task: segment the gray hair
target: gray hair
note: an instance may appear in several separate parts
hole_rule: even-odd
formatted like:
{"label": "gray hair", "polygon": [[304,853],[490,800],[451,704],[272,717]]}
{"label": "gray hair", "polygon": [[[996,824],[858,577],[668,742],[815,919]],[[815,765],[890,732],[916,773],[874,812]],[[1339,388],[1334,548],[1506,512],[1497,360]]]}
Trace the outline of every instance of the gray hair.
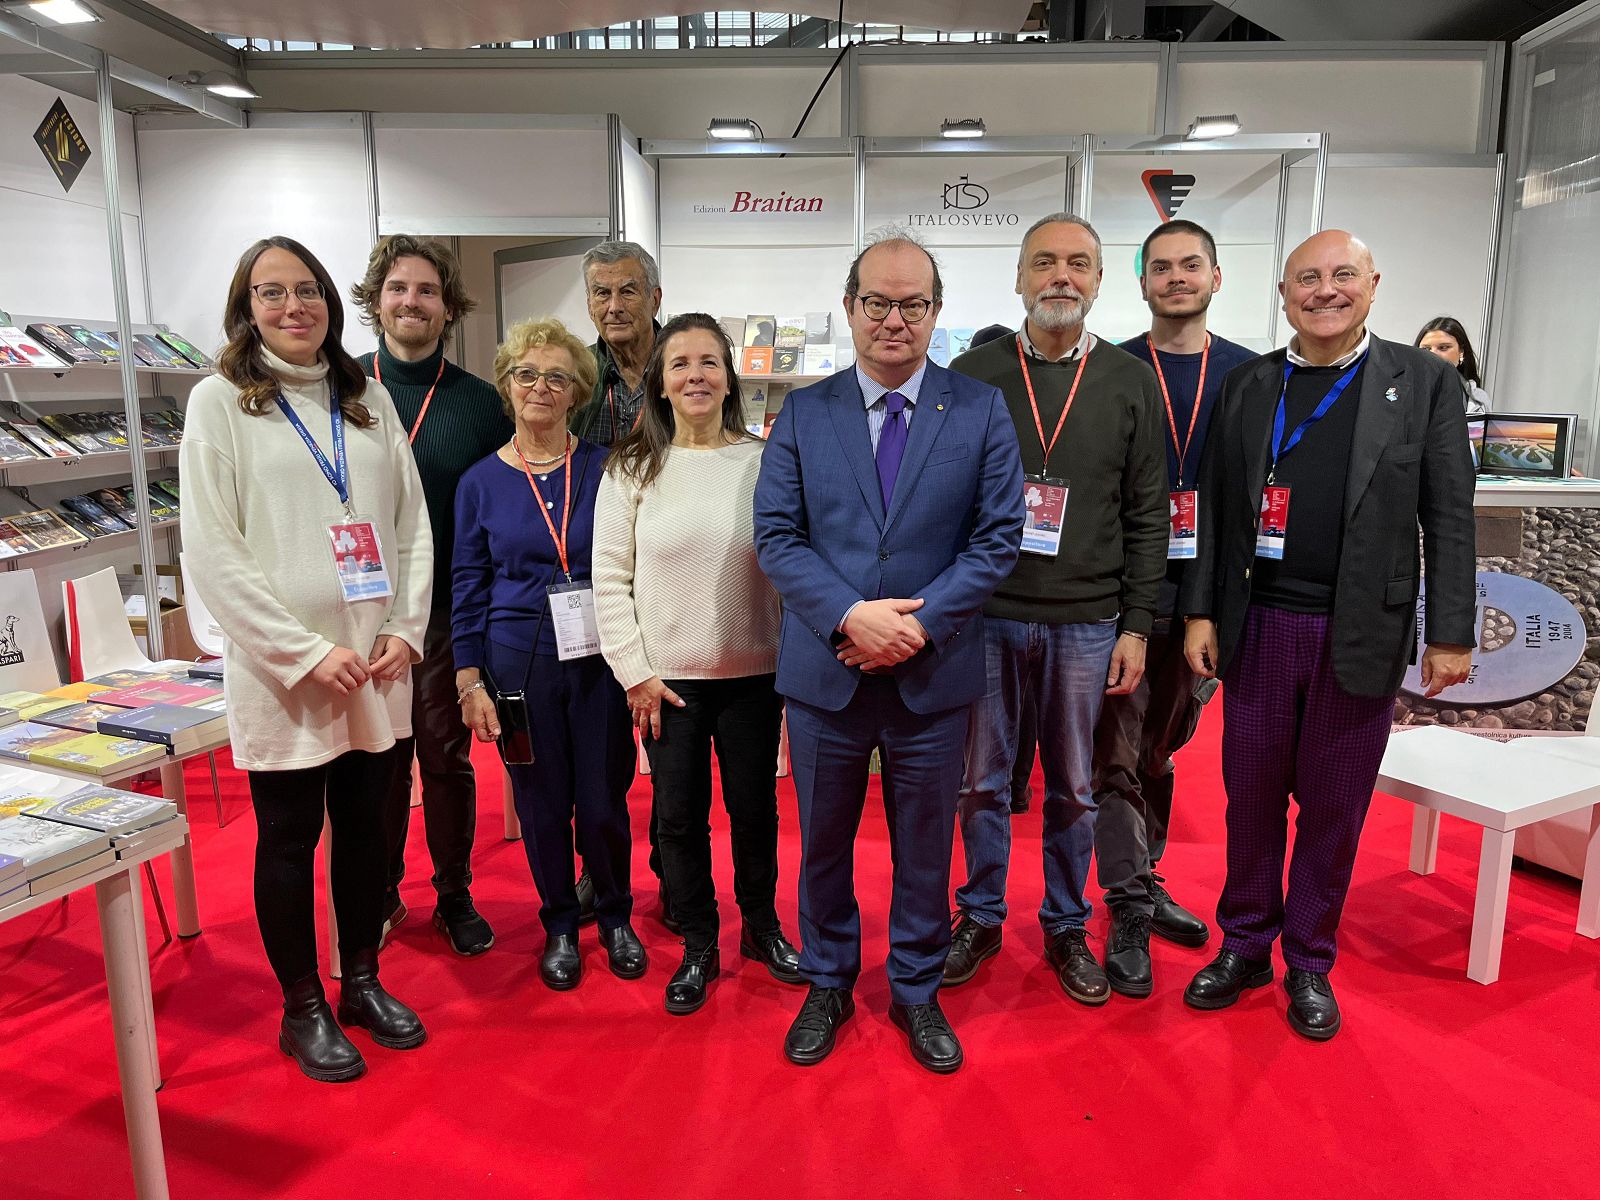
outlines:
{"label": "gray hair", "polygon": [[895,224],[886,224],[871,231],[866,235],[864,248],[855,256],[850,266],[844,288],[846,296],[854,297],[859,294],[859,266],[867,251],[880,246],[899,245],[915,247],[927,256],[933,272],[933,303],[942,302],[943,288],[938,261],[929,248],[907,227]]}
{"label": "gray hair", "polygon": [[629,260],[638,260],[643,270],[647,287],[653,291],[661,287],[659,267],[655,259],[644,247],[632,241],[602,241],[587,251],[581,261],[581,273],[586,285],[590,266],[598,264],[612,264]]}
{"label": "gray hair", "polygon": [[1046,225],[1061,223],[1077,225],[1087,231],[1095,243],[1097,265],[1103,263],[1103,248],[1100,236],[1087,219],[1069,211],[1059,211],[1043,217],[1033,223],[1025,233],[1019,245],[1018,268],[1022,268],[1024,250],[1033,233]]}

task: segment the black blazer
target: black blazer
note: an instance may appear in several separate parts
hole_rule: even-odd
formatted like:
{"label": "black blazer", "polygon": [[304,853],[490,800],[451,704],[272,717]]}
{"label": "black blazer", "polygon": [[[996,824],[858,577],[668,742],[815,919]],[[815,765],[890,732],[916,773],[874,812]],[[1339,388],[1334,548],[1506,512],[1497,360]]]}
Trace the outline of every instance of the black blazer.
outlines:
{"label": "black blazer", "polygon": [[[1425,637],[1428,644],[1475,645],[1475,479],[1456,371],[1426,351],[1373,337],[1360,391],[1344,506],[1344,536],[1332,613],[1333,662],[1338,683],[1352,695],[1393,695],[1416,653],[1416,619],[1420,558],[1425,558],[1429,585]],[[1259,508],[1270,460],[1270,439],[1286,354],[1280,349],[1237,367],[1227,376],[1210,426],[1199,479],[1197,557],[1186,573],[1178,608],[1186,615],[1211,617],[1217,625],[1221,674],[1237,645],[1249,604]]]}

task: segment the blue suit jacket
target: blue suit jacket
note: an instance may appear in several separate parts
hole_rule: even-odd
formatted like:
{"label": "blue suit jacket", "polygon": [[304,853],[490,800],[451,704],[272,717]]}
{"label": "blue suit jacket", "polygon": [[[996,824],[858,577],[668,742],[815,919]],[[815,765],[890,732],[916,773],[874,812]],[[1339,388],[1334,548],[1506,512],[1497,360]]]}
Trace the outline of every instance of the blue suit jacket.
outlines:
{"label": "blue suit jacket", "polygon": [[754,499],[755,537],[760,565],[782,597],[784,607],[777,676],[778,692],[824,710],[838,711],[851,701],[862,673],[836,658],[837,624],[856,601],[881,597],[922,598],[926,604],[915,614],[930,638],[923,650],[893,670],[903,702],[911,711],[926,714],[966,705],[984,694],[986,676],[981,607],[1017,560],[1024,518],[1022,470],[1014,424],[998,389],[928,363],[890,506],[885,513],[861,390],[853,368],[790,394],[772,428]]}

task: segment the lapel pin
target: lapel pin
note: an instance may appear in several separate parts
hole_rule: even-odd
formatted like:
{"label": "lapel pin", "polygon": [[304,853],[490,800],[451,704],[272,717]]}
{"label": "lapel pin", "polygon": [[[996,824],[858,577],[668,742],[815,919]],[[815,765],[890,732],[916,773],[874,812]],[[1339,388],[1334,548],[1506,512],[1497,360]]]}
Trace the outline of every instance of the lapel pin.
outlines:
{"label": "lapel pin", "polygon": [[944,411],[945,406],[941,403],[936,405],[936,411]]}
{"label": "lapel pin", "polygon": [[1397,402],[1398,398],[1397,389],[1392,386],[1386,390],[1385,397],[1388,402],[1393,403]]}

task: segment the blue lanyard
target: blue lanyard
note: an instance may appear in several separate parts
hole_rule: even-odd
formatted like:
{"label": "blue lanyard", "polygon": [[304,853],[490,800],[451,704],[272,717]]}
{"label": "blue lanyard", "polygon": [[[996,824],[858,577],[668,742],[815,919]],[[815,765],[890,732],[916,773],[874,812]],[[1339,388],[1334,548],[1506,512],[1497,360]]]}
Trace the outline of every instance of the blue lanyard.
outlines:
{"label": "blue lanyard", "polygon": [[329,389],[331,416],[333,459],[331,463],[302,421],[287,402],[280,391],[277,400],[280,409],[305,443],[326,479],[334,487],[348,514],[350,508],[349,468],[345,449],[343,416],[336,391],[330,380]]}
{"label": "blue lanyard", "polygon": [[1364,352],[1337,380],[1327,394],[1307,417],[1285,438],[1287,385],[1294,368],[1293,364],[1286,361],[1283,373],[1283,381],[1275,413],[1272,438],[1273,458],[1267,481],[1268,486],[1273,484],[1278,461],[1298,444],[1308,429],[1322,419],[1340,398],[1362,366],[1367,356]]}

